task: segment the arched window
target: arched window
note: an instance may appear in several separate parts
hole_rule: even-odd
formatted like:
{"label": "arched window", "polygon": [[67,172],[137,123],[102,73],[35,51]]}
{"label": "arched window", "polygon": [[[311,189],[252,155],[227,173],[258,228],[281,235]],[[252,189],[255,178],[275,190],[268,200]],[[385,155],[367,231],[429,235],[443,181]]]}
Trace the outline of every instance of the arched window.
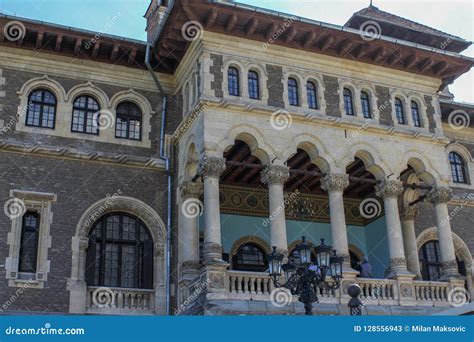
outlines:
{"label": "arched window", "polygon": [[370,118],[372,117],[370,105],[370,99],[368,93],[364,91],[362,91],[361,94],[361,103],[362,111],[364,118]]}
{"label": "arched window", "polygon": [[425,243],[421,248],[419,252],[419,256],[422,275],[423,280],[429,280],[434,281],[439,280],[441,272],[440,250],[438,241],[434,240]]}
{"label": "arched window", "polygon": [[298,82],[293,78],[289,78],[288,81],[288,94],[289,104],[293,106],[299,106],[299,99],[298,86]]}
{"label": "arched window", "polygon": [[466,183],[468,182],[466,168],[464,160],[458,153],[454,152],[450,152],[449,155],[449,159],[451,170],[453,181],[453,182],[458,183]]}
{"label": "arched window", "polygon": [[353,101],[351,89],[345,88],[343,89],[344,107],[345,111],[347,115],[354,115]]}
{"label": "arched window", "polygon": [[405,117],[404,113],[403,104],[402,100],[398,98],[395,98],[395,110],[397,119],[399,124],[405,124]]}
{"label": "arched window", "polygon": [[153,241],[146,226],[136,217],[122,213],[114,213],[103,216],[94,224],[89,235],[89,243],[87,251],[86,270],[86,276],[87,284],[91,286],[123,287],[128,288],[153,288]]}
{"label": "arched window", "polygon": [[247,243],[241,246],[240,246],[237,252],[233,258],[233,269],[237,270],[248,271],[263,272],[267,267],[268,263],[266,254],[263,248],[253,243]]}
{"label": "arched window", "polygon": [[87,95],[83,95],[75,99],[73,106],[73,110],[72,131],[90,134],[99,134],[98,127],[98,113],[100,109],[98,102],[92,97]]}
{"label": "arched window", "polygon": [[417,127],[421,127],[421,122],[419,114],[418,104],[415,101],[411,101],[411,111],[414,124]]}
{"label": "arched window", "polygon": [[28,211],[23,215],[21,235],[21,239],[19,261],[19,272],[32,273],[36,273],[37,262],[38,244],[40,224],[40,215],[36,212]]}
{"label": "arched window", "polygon": [[54,129],[55,125],[56,105],[57,104],[56,97],[49,91],[44,89],[40,89],[34,91],[29,95],[26,119],[26,125],[29,126],[41,127],[46,128],[50,128]]}
{"label": "arched window", "polygon": [[352,268],[356,270],[360,270],[360,265],[361,261],[362,261],[358,255],[351,251],[349,251],[350,259],[351,268]]}
{"label": "arched window", "polygon": [[308,80],[306,87],[307,91],[307,95],[308,103],[309,108],[316,109],[318,108],[317,97],[317,90],[316,86],[313,82],[309,81]]}
{"label": "arched window", "polygon": [[239,76],[239,71],[234,67],[229,67],[228,72],[228,87],[229,95],[238,96],[240,95]]}
{"label": "arched window", "polygon": [[115,136],[118,138],[122,138],[136,140],[141,140],[141,131],[142,113],[139,107],[135,103],[129,102],[122,102],[117,106],[116,121],[116,131]]}
{"label": "arched window", "polygon": [[260,98],[259,87],[259,78],[257,72],[253,71],[249,71],[248,76],[248,85],[249,97],[253,99],[258,99]]}

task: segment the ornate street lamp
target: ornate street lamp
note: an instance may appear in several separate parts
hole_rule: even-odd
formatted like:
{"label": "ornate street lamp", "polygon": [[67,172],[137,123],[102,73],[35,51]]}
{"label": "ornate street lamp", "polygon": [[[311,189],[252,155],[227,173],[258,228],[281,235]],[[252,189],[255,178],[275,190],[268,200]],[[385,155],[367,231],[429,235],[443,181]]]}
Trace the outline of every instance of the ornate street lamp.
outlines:
{"label": "ornate street lamp", "polygon": [[[282,265],[284,256],[276,251],[276,246],[273,250],[269,257],[269,274],[275,287],[283,287],[289,289],[292,295],[299,295],[299,301],[304,304],[306,315],[312,315],[312,311],[313,303],[318,301],[317,292],[321,289],[325,289],[334,290],[339,288],[342,275],[342,266],[344,258],[336,255],[336,251],[330,246],[324,245],[324,239],[321,239],[321,245],[314,247],[306,243],[305,237],[302,237],[302,243],[296,246],[296,250],[299,254],[299,260],[296,262],[289,260],[287,264]],[[286,281],[283,285],[279,281],[283,269]],[[311,257],[313,251],[316,257],[316,263],[312,263]]]}

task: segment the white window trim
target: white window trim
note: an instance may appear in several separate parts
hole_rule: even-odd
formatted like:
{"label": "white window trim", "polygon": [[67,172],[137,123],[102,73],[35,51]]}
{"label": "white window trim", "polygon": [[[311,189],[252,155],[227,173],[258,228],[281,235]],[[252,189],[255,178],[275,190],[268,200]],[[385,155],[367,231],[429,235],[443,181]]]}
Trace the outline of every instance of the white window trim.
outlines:
{"label": "white window trim", "polygon": [[[51,203],[56,202],[57,198],[56,194],[16,190],[11,190],[10,193],[11,200],[16,199],[19,203],[23,203],[24,207],[21,210],[23,214],[12,218],[11,229],[7,236],[7,243],[9,246],[9,254],[5,262],[6,276],[10,287],[20,287],[26,282],[30,288],[43,288],[50,270],[50,262],[48,259],[48,251],[51,246],[51,242],[50,227],[52,223],[53,217],[51,209]],[[18,269],[19,267],[19,257],[21,245],[21,239],[23,215],[27,210],[36,210],[40,216],[40,223],[38,240],[36,273],[20,273]]]}
{"label": "white window trim", "polygon": [[[472,190],[474,186],[473,187],[474,173],[474,159],[470,155],[469,151],[465,147],[458,143],[454,143],[447,146],[446,152],[446,160],[448,164],[449,172],[449,184],[451,187],[458,188],[468,189]],[[458,183],[454,182],[449,159],[449,153],[454,152],[459,154],[463,159],[465,163],[466,171],[469,183]]]}

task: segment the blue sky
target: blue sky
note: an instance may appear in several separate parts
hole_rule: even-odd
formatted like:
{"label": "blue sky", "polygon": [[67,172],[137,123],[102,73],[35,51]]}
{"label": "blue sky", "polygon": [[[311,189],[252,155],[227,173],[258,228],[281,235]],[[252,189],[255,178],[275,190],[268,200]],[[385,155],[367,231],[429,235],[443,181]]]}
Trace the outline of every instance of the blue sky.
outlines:
{"label": "blue sky", "polygon": [[[0,9],[2,13],[96,31],[142,40],[146,40],[144,14],[150,0],[0,0]],[[470,41],[474,40],[474,2],[469,0],[432,1],[423,0],[374,0],[374,4],[383,10],[418,22],[461,37]],[[345,0],[320,1],[316,0],[241,0],[241,2],[297,15],[330,23],[342,25],[347,21],[354,12],[368,6],[369,1]],[[451,89],[456,94],[456,100],[474,103],[474,71],[472,70],[455,82]],[[474,58],[474,47],[470,47],[464,54]]]}

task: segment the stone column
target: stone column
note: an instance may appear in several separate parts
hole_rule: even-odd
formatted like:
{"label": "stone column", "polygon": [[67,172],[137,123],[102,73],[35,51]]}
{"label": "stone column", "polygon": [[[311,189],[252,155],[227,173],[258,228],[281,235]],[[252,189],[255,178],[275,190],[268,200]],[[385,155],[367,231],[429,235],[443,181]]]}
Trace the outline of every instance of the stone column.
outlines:
{"label": "stone column", "polygon": [[405,255],[403,244],[402,232],[398,206],[398,196],[403,190],[402,181],[386,180],[376,186],[376,195],[383,198],[385,212],[390,261],[390,271],[389,278],[394,278],[400,275],[410,274],[407,271]]}
{"label": "stone column", "polygon": [[433,203],[435,209],[439,244],[440,248],[440,258],[442,263],[441,270],[441,279],[445,280],[454,277],[459,277],[453,240],[448,209],[447,203],[452,197],[452,190],[446,187],[439,187],[431,190],[428,195],[428,200]]}
{"label": "stone column", "polygon": [[204,219],[205,223],[204,240],[204,259],[206,263],[218,262],[222,262],[222,251],[221,238],[220,215],[219,188],[219,178],[225,167],[225,158],[209,157],[204,157],[199,164],[199,171],[204,179]]}
{"label": "stone column", "polygon": [[327,174],[321,181],[321,188],[328,192],[329,198],[330,219],[332,239],[332,245],[336,250],[338,255],[344,257],[344,264],[343,271],[357,274],[357,271],[353,270],[350,265],[350,259],[347,234],[343,196],[343,192],[346,187],[349,186],[349,175],[345,174]]}
{"label": "stone column", "polygon": [[182,278],[194,278],[197,274],[197,270],[199,267],[199,233],[198,222],[203,205],[199,198],[203,190],[203,183],[184,182],[180,185],[181,199],[179,214],[179,228],[178,251],[178,257]]}
{"label": "stone column", "polygon": [[421,274],[416,239],[415,226],[414,221],[418,212],[417,206],[406,206],[403,211],[402,218],[402,231],[403,235],[404,247],[408,270],[412,273],[415,274],[418,279],[421,279]]}
{"label": "stone column", "polygon": [[262,172],[261,178],[263,183],[268,185],[269,195],[269,217],[271,229],[271,246],[277,246],[277,251],[286,255],[288,254],[288,247],[286,230],[285,211],[284,196],[283,187],[285,182],[289,176],[289,168],[281,165],[268,165]]}

